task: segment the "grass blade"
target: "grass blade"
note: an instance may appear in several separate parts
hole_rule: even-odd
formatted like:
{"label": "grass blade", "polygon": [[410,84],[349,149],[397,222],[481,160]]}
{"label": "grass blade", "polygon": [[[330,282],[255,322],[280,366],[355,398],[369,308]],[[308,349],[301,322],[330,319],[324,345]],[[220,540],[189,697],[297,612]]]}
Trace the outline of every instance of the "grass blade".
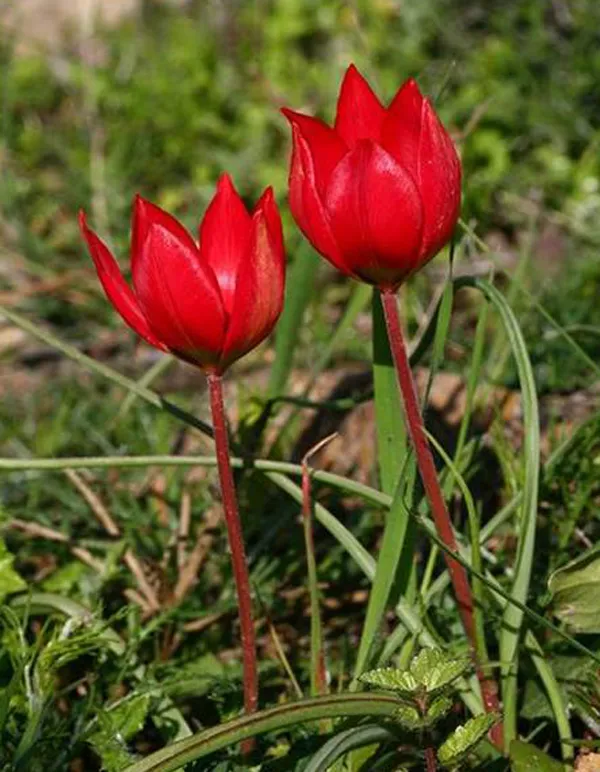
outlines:
{"label": "grass blade", "polygon": [[[477,278],[461,280],[460,285],[477,287],[492,304],[500,316],[516,361],[522,395],[524,433],[523,448],[523,492],[520,516],[518,522],[518,546],[514,569],[514,578],[511,589],[511,597],[520,604],[525,604],[530,584],[534,553],[539,480],[540,438],[539,417],[536,386],[525,342],[516,318],[503,295],[488,281]],[[500,651],[503,699],[505,720],[505,750],[509,749],[510,742],[517,737],[517,680],[519,645],[524,616],[522,610],[514,604],[508,604],[504,612],[500,637]]]}
{"label": "grass blade", "polygon": [[286,296],[283,312],[277,326],[275,341],[275,359],[271,368],[267,394],[269,398],[277,397],[285,392],[286,385],[293,365],[293,359],[299,335],[303,325],[303,319],[306,308],[311,299],[315,276],[319,267],[320,258],[304,241],[302,247],[298,249],[296,257],[291,267],[286,284]]}
{"label": "grass blade", "polygon": [[367,726],[355,727],[337,733],[327,742],[318,751],[312,758],[303,772],[328,772],[336,761],[351,751],[370,745],[383,743],[397,740],[398,735],[383,727],[375,725],[365,725]]}
{"label": "grass blade", "polygon": [[390,696],[364,693],[352,695],[332,695],[291,703],[262,711],[201,732],[187,739],[166,747],[128,767],[124,772],[170,772],[188,763],[199,759],[249,738],[265,733],[283,729],[305,722],[344,716],[378,716],[389,718],[397,707],[397,699]]}
{"label": "grass blade", "polygon": [[0,314],[6,317],[18,327],[22,329],[79,364],[86,369],[110,381],[143,399],[154,406],[167,411],[190,426],[198,429],[203,433],[212,437],[212,427],[134,380],[127,378],[112,368],[86,355],[74,346],[63,341],[51,332],[45,330],[17,312],[0,305]]}
{"label": "grass blade", "polygon": [[[348,553],[372,583],[376,572],[376,562],[368,552],[350,531],[332,514],[322,504],[316,503],[314,508],[315,516],[319,521]],[[410,634],[416,637],[422,647],[439,647],[439,642],[422,623],[418,611],[402,597],[396,605],[395,612]],[[302,490],[284,474],[277,472],[267,472],[266,476],[300,504],[302,500]],[[482,713],[483,709],[479,695],[475,694],[465,682],[461,682],[462,696],[463,700],[471,712],[475,715]],[[377,491],[363,487],[372,492],[375,503],[383,495]]]}
{"label": "grass blade", "polygon": [[395,491],[408,446],[402,408],[397,385],[396,374],[388,339],[381,301],[378,292],[373,292],[372,310],[373,320],[373,369],[377,447],[377,454],[381,487],[384,493],[392,495]]}
{"label": "grass blade", "polygon": [[403,550],[411,518],[405,502],[406,496],[405,476],[401,474],[385,523],[385,527],[368,604],[356,661],[351,689],[357,687],[359,676],[368,668],[371,651],[385,613]]}
{"label": "grass blade", "polygon": [[430,370],[427,384],[424,396],[422,402],[422,411],[426,411],[426,407],[429,400],[429,396],[433,380],[443,360],[444,353],[450,326],[452,311],[454,292],[454,286],[451,279],[446,282],[441,298],[436,315],[435,332],[432,349],[432,356]]}

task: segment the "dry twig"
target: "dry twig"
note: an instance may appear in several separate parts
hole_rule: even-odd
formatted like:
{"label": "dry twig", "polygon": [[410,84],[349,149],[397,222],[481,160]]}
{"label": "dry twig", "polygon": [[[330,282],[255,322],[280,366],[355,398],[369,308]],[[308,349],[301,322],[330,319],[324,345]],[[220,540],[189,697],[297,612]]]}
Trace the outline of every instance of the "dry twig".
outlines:
{"label": "dry twig", "polygon": [[[106,507],[95,492],[89,487],[80,474],[72,470],[65,470],[66,476],[81,494],[100,523],[109,535],[114,538],[120,537],[121,533],[119,528]],[[141,594],[145,599],[145,605],[150,609],[150,613],[155,613],[160,610],[160,604],[157,594],[149,582],[140,561],[131,549],[127,549],[122,558],[136,580]]]}

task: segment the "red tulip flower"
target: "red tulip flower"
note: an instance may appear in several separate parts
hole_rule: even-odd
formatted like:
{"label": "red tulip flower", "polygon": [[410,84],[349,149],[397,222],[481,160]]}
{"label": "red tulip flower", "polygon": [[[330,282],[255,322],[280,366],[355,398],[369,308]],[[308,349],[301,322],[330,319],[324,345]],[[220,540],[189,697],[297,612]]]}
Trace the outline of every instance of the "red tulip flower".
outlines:
{"label": "red tulip flower", "polygon": [[270,188],[266,190],[250,215],[228,176],[223,174],[200,226],[199,245],[179,222],[159,207],[137,196],[133,208],[131,252],[132,289],[125,281],[112,254],[104,243],[87,225],[84,212],[80,212],[80,225],[104,289],[110,301],[128,325],[151,345],[197,365],[207,372],[221,373],[233,362],[258,345],[272,330],[282,310],[284,288],[285,260],[280,216]]}
{"label": "red tulip flower", "polygon": [[320,120],[286,109],[282,110],[293,127],[293,152],[289,182],[291,210],[301,230],[316,249],[342,272],[383,289],[396,289],[407,277],[426,263],[449,241],[459,215],[461,192],[461,167],[454,144],[438,118],[430,102],[422,96],[415,81],[407,80],[386,109],[361,75],[352,64],[347,70],[340,92],[333,129]]}
{"label": "red tulip flower", "polygon": [[[230,364],[258,345],[272,330],[282,310],[284,290],[285,260],[281,221],[271,188],[267,189],[250,215],[228,176],[223,174],[200,226],[198,244],[179,222],[163,210],[138,196],[134,201],[131,246],[132,289],[124,279],[115,259],[103,241],[88,227],[84,213],[80,212],[80,226],[107,297],[127,324],[151,345],[198,366],[206,372],[213,420],[213,433],[239,611],[243,662],[244,703],[247,714],[256,711],[258,703],[258,675],[250,583],[229,452],[228,435],[223,399],[221,375]],[[249,752],[252,742],[248,740],[242,747]]]}

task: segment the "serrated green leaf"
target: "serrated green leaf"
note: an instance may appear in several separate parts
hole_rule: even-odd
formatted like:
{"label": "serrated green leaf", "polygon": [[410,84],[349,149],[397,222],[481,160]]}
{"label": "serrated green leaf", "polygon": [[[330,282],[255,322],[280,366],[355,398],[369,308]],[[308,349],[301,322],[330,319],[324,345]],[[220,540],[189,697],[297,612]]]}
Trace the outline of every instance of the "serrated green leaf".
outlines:
{"label": "serrated green leaf", "polygon": [[443,691],[453,682],[465,674],[471,665],[468,658],[451,656],[440,649],[425,648],[411,661],[410,671],[417,682],[423,686],[427,694],[431,695]]}
{"label": "serrated green leaf", "polygon": [[548,583],[548,588],[553,597],[553,613],[574,631],[588,633],[600,633],[600,548],[596,547],[573,561],[555,571],[550,577]]}
{"label": "serrated green leaf", "polygon": [[426,727],[427,725],[426,719],[420,714],[416,707],[407,704],[399,703],[399,704],[392,717],[396,721],[401,724],[404,728],[410,731],[415,731]]}
{"label": "serrated green leaf", "polygon": [[135,759],[128,751],[125,745],[118,736],[110,736],[103,731],[95,734],[89,738],[89,742],[95,751],[101,759],[103,772],[121,772],[133,763]]}
{"label": "serrated green leaf", "polygon": [[519,740],[513,740],[510,745],[510,754],[511,768],[512,772],[563,772],[564,768],[562,764],[545,753],[533,745]]}
{"label": "serrated green leaf", "polygon": [[393,668],[380,668],[363,674],[359,679],[364,683],[370,686],[396,692],[401,695],[407,697],[412,697],[421,689],[421,685],[415,678],[411,672],[407,670],[401,670]]}
{"label": "serrated green leaf", "polygon": [[150,695],[146,694],[141,694],[124,700],[104,714],[114,731],[117,731],[125,740],[129,740],[142,729],[148,713],[150,702]]}
{"label": "serrated green leaf", "polygon": [[439,696],[433,700],[426,713],[426,719],[431,726],[445,716],[451,709],[453,705],[453,700],[445,696]]}
{"label": "serrated green leaf", "polygon": [[13,567],[14,557],[8,550],[2,539],[0,539],[0,602],[1,604],[8,595],[25,590],[28,587],[24,579],[17,573]]}
{"label": "serrated green leaf", "polygon": [[451,656],[440,649],[425,648],[413,659],[408,670],[401,670],[393,668],[382,668],[368,672],[362,675],[360,680],[371,686],[395,692],[404,697],[411,698],[421,691],[430,697],[444,691],[456,680],[465,674],[471,665],[468,658]]}
{"label": "serrated green leaf", "polygon": [[498,714],[486,713],[472,718],[463,725],[458,727],[447,739],[438,750],[437,756],[441,765],[448,767],[454,767],[483,739],[491,728],[499,719]]}
{"label": "serrated green leaf", "polygon": [[102,760],[102,768],[108,772],[119,772],[132,763],[134,759],[127,748],[127,742],[141,730],[145,722],[150,703],[150,695],[143,694],[131,697],[120,702],[112,708],[99,714],[97,720],[99,729],[89,737],[89,741]]}
{"label": "serrated green leaf", "polygon": [[51,640],[42,650],[36,662],[36,674],[42,691],[49,693],[54,689],[54,680],[59,669],[83,656],[93,654],[100,655],[107,647],[107,642],[99,633],[101,626],[93,624],[86,624],[81,621],[71,618],[63,625],[59,635]]}
{"label": "serrated green leaf", "polygon": [[453,704],[452,700],[444,696],[435,699],[423,715],[416,706],[400,703],[392,718],[402,725],[407,730],[414,731],[431,728],[450,710]]}

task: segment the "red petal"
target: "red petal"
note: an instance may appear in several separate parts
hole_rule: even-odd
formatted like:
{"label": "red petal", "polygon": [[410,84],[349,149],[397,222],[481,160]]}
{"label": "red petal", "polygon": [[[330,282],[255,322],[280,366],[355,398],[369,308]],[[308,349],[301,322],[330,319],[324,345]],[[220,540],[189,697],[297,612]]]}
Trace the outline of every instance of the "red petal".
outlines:
{"label": "red petal", "polygon": [[423,222],[422,204],[419,193],[410,175],[383,148],[369,140],[362,140],[340,163],[332,175],[326,198],[326,206],[334,233],[345,263],[353,272],[364,280],[381,287],[397,286],[414,268],[418,258]]}
{"label": "red petal", "polygon": [[223,174],[219,180],[216,193],[209,205],[200,226],[200,252],[202,262],[210,266],[216,276],[227,315],[232,312],[236,278],[242,257],[246,254],[250,239],[251,219],[242,200],[236,191],[228,174]]}
{"label": "red petal", "polygon": [[138,197],[135,202],[133,224],[132,257],[133,280],[140,306],[152,329],[170,349],[203,366],[214,364],[219,358],[225,334],[225,314],[217,281],[211,269],[201,263],[199,251],[189,233],[172,217],[158,207]]}
{"label": "red petal", "polygon": [[461,164],[452,140],[441,123],[429,102],[425,99],[419,169],[419,184],[424,210],[424,228],[421,255],[423,262],[434,256],[450,239],[459,217],[461,198]]}
{"label": "red petal", "polygon": [[241,264],[237,281],[232,315],[230,319],[223,351],[223,356],[219,366],[222,370],[256,346],[270,334],[282,310],[284,293],[285,267],[284,255],[276,239],[272,237],[269,216],[260,208],[255,213],[252,219],[252,237],[249,249]]}
{"label": "red petal", "polygon": [[412,175],[414,180],[418,182],[418,165],[424,104],[424,100],[415,81],[411,79],[403,84],[390,104],[381,130],[381,145]]}
{"label": "red petal", "polygon": [[313,160],[315,182],[318,191],[322,196],[332,171],[348,149],[335,131],[320,120],[283,108],[282,112],[291,123],[294,135],[298,132],[308,147]]}
{"label": "red petal", "polygon": [[80,228],[94,262],[100,281],[109,300],[128,325],[141,337],[153,346],[166,351],[166,346],[157,338],[151,330],[141,310],[137,299],[121,273],[115,259],[105,244],[87,225],[85,214],[82,210],[79,214]]}
{"label": "red petal", "polygon": [[269,186],[264,192],[254,208],[253,215],[257,212],[262,210],[265,216],[270,235],[277,253],[280,255],[282,260],[285,260],[285,251],[282,226],[280,213],[274,198],[273,188]]}
{"label": "red petal", "polygon": [[335,130],[349,147],[353,147],[360,139],[371,139],[379,142],[382,123],[386,115],[386,111],[366,80],[352,63],[347,70],[342,83],[338,100],[335,124]]}
{"label": "red petal", "polygon": [[309,146],[303,137],[298,127],[293,124],[293,152],[289,178],[289,201],[291,211],[299,227],[315,249],[331,262],[336,268],[345,273],[353,275],[346,266],[332,232],[328,217],[323,204],[321,196],[318,191],[315,176],[315,167]]}

